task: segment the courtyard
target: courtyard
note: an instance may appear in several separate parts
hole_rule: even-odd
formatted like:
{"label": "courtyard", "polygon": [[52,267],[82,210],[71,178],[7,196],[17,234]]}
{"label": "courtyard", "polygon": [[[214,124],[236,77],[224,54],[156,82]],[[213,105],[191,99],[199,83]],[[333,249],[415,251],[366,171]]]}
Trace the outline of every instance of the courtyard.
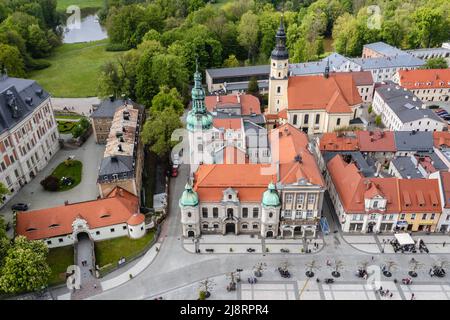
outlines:
{"label": "courtyard", "polygon": [[[54,156],[43,170],[39,172],[33,180],[22,188],[13,198],[0,209],[0,215],[4,217],[5,222],[12,222],[13,214],[12,216],[11,206],[16,203],[29,203],[29,210],[34,210],[63,205],[66,200],[70,203],[96,199],[99,194],[97,184],[97,179],[98,169],[104,152],[105,146],[96,144],[93,136],[90,136],[88,140],[79,148],[72,150],[60,149]],[[59,164],[72,155],[74,159],[83,162],[81,182],[71,190],[58,192],[58,196],[53,192],[45,191],[39,182],[52,173]],[[9,232],[13,232],[12,228]]]}

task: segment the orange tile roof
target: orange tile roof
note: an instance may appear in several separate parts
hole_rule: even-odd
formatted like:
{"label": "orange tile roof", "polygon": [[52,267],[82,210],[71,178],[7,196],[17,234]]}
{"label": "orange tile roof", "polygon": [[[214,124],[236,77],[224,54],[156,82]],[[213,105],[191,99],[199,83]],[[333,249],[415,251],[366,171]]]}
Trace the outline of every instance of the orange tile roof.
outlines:
{"label": "orange tile roof", "polygon": [[433,132],[434,146],[437,148],[444,146],[450,147],[450,132],[448,131],[435,131]]}
{"label": "orange tile roof", "polygon": [[450,69],[418,69],[414,70],[399,70],[399,83],[402,87],[413,90],[414,89],[444,88],[450,88]]}
{"label": "orange tile roof", "polygon": [[446,172],[442,171],[440,173],[441,176],[442,186],[444,197],[444,207],[446,208],[450,208],[450,172]]}
{"label": "orange tile roof", "polygon": [[337,155],[328,162],[327,167],[332,180],[344,208],[347,213],[365,213],[365,205],[364,201],[365,197],[372,197],[378,194],[382,195],[386,195],[387,199],[386,213],[398,213],[400,208],[398,199],[397,182],[397,178],[364,178],[353,162],[349,164],[344,161],[341,155]]}
{"label": "orange tile roof", "polygon": [[288,84],[288,110],[312,110],[323,109],[330,113],[352,113],[351,107],[358,104],[363,103],[355,85],[355,81],[350,73],[333,73],[327,78],[321,75],[303,76],[297,76],[289,77]]}
{"label": "orange tile roof", "polygon": [[278,118],[281,119],[286,119],[286,121],[288,117],[287,116],[287,109],[284,109],[278,113]]}
{"label": "orange tile roof", "polygon": [[356,86],[364,86],[373,85],[374,83],[372,73],[369,71],[354,71],[350,73],[352,76]]}
{"label": "orange tile roof", "polygon": [[356,136],[350,136],[346,134],[339,134],[335,132],[329,133],[324,133],[320,139],[320,143],[319,147],[321,151],[354,151],[359,150],[358,141]]}
{"label": "orange tile roof", "polygon": [[365,197],[370,198],[378,194],[387,198],[387,204],[386,213],[399,213],[403,212],[420,213],[426,213],[428,212],[437,213],[441,212],[438,183],[437,179],[409,179],[387,178],[365,178],[358,170],[354,163],[349,164],[344,161],[341,155],[337,155],[328,162],[327,167],[331,178],[344,208],[347,213],[365,213],[364,202]]}
{"label": "orange tile roof", "polygon": [[365,152],[396,152],[397,150],[395,142],[394,132],[390,131],[357,131],[356,133],[358,138],[358,142],[360,151]]}
{"label": "orange tile roof", "polygon": [[[302,131],[288,123],[287,123],[270,132],[270,141],[272,148],[272,160],[274,163],[279,160],[281,180],[284,183],[292,183],[297,182],[299,178],[304,178],[311,183],[317,185],[324,186],[324,182],[316,161],[313,155],[308,149],[308,136]],[[279,150],[278,154],[276,154],[276,148],[274,142],[278,138]],[[292,174],[292,164],[296,164],[296,170],[295,174]],[[297,155],[301,157],[301,163],[296,160]],[[291,172],[288,180],[286,175],[286,173]],[[285,171],[285,167],[289,167],[291,169]]]}
{"label": "orange tile roof", "polygon": [[236,105],[241,104],[241,115],[250,115],[253,113],[257,114],[261,114],[260,103],[259,99],[253,95],[247,94],[240,94],[240,104],[236,94],[232,94],[228,95],[223,95],[219,96],[220,100],[221,101],[217,101],[217,96],[208,96],[205,98],[205,102],[207,109],[211,112],[215,111],[215,108],[225,108],[230,105]]}
{"label": "orange tile roof", "polygon": [[399,179],[399,185],[401,205],[402,212],[421,213],[425,212],[436,213],[441,213],[441,209],[439,191],[439,184],[437,179]]}
{"label": "orange tile roof", "polygon": [[213,125],[215,128],[219,128],[236,130],[240,130],[242,127],[242,119],[240,118],[214,118],[213,121]]}
{"label": "orange tile roof", "polygon": [[86,220],[90,228],[93,229],[117,224],[126,223],[134,214],[139,212],[138,198],[120,187],[116,187],[106,198],[38,210],[17,213],[17,219],[16,230],[17,234],[25,236],[30,240],[45,239],[70,234],[72,233],[72,224],[77,217]]}
{"label": "orange tile roof", "polygon": [[195,179],[194,190],[198,192],[199,198],[203,201],[220,201],[223,197],[223,191],[228,188],[232,188],[238,191],[238,196],[240,201],[249,202],[261,202],[263,192],[267,189],[268,183],[277,181],[276,171],[268,174],[262,174],[263,170],[269,170],[270,165],[262,164],[213,164],[211,165],[200,165],[195,175]]}

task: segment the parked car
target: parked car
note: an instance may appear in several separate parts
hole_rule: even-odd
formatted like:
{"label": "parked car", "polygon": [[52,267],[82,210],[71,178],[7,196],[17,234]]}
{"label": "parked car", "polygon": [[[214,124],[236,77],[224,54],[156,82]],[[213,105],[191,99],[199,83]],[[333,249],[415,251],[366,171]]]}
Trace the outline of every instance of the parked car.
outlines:
{"label": "parked car", "polygon": [[19,203],[15,204],[10,208],[14,211],[27,211],[29,209],[29,205],[24,203]]}
{"label": "parked car", "polygon": [[178,175],[178,167],[172,167],[171,176],[173,177],[177,177]]}

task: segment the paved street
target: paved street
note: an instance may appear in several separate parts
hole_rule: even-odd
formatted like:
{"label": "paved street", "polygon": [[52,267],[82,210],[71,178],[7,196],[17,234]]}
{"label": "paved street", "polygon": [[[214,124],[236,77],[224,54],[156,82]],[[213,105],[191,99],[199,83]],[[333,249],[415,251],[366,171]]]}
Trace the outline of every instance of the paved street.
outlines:
{"label": "paved street", "polygon": [[[31,204],[30,210],[40,209],[54,206],[63,205],[66,200],[70,202],[77,202],[95,199],[98,195],[98,188],[96,184],[98,169],[104,152],[105,146],[96,144],[93,136],[91,136],[82,147],[74,150],[59,150],[49,163],[31,182],[26,185],[0,210],[0,214],[5,218],[5,221],[12,221],[12,212],[10,208],[12,204],[21,202]],[[50,174],[56,167],[60,163],[72,155],[83,163],[82,176],[81,184],[70,190],[62,192],[53,192],[45,191],[40,184],[40,181]]]}
{"label": "paved street", "polygon": [[93,104],[97,104],[101,101],[96,97],[91,98],[52,98],[52,104],[54,110],[63,111],[65,107],[74,112],[78,113],[82,115],[89,115]]}

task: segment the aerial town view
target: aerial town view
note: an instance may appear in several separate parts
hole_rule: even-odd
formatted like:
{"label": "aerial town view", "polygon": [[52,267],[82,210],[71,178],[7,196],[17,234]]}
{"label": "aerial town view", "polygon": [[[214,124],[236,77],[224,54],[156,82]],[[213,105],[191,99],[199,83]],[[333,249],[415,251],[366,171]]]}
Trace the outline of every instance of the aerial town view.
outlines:
{"label": "aerial town view", "polygon": [[[164,304],[153,300],[185,301],[185,306],[174,311],[177,315],[268,315],[267,303],[277,300],[450,300],[450,197],[450,1],[439,0],[0,0],[0,300],[133,300]],[[220,300],[240,308],[195,308]]]}

